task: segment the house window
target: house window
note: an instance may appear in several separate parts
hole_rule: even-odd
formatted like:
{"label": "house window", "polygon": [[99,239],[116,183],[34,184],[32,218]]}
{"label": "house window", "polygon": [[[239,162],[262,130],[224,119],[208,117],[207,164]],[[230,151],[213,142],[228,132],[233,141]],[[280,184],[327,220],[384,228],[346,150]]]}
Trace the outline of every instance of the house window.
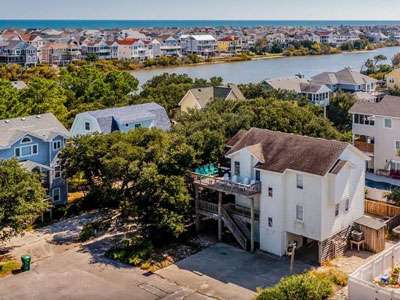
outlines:
{"label": "house window", "polygon": [[52,197],[54,202],[56,202],[60,201],[60,199],[61,193],[60,188],[56,188],[52,190]]}
{"label": "house window", "polygon": [[268,217],[268,227],[273,227],[273,221],[272,217]]}
{"label": "house window", "polygon": [[400,149],[400,141],[395,141],[395,150],[397,151],[398,155],[400,155],[400,151],[399,153]]}
{"label": "house window", "polygon": [[38,145],[36,144],[33,145],[25,146],[18,147],[14,149],[14,151],[15,157],[20,158],[26,157],[39,154],[38,153]]}
{"label": "house window", "polygon": [[53,144],[53,150],[57,150],[61,149],[61,142],[59,139],[58,141],[54,141]]}
{"label": "house window", "polygon": [[384,121],[384,127],[387,128],[392,128],[392,120],[389,118],[385,118]]}
{"label": "house window", "polygon": [[136,124],[135,125],[136,130],[137,128],[141,128],[142,127],[140,123],[138,123]]}
{"label": "house window", "polygon": [[27,137],[24,137],[21,142],[23,144],[31,143],[32,142],[31,138]]}
{"label": "house window", "polygon": [[303,206],[301,205],[296,205],[296,220],[299,221],[303,221]]}
{"label": "house window", "polygon": [[336,218],[339,214],[340,205],[338,204],[336,204],[335,207],[335,216]]}
{"label": "house window", "polygon": [[85,129],[86,131],[90,131],[90,123],[89,122],[85,122]]}
{"label": "house window", "polygon": [[356,124],[367,125],[374,126],[375,121],[373,116],[370,115],[354,114],[354,123]]}
{"label": "house window", "polygon": [[234,175],[240,176],[240,162],[236,161],[234,163]]}
{"label": "house window", "polygon": [[296,180],[297,188],[299,189],[303,189],[303,175],[299,174],[296,175]]}
{"label": "house window", "polygon": [[348,198],[346,198],[345,203],[345,212],[348,212],[349,210],[350,199]]}
{"label": "house window", "polygon": [[273,197],[273,188],[272,187],[268,187],[268,197]]}
{"label": "house window", "polygon": [[255,172],[255,177],[256,181],[260,181],[260,172],[261,171],[257,170]]}
{"label": "house window", "polygon": [[54,177],[56,178],[60,178],[61,176],[61,168],[60,166],[56,166],[54,170],[55,170],[54,173]]}

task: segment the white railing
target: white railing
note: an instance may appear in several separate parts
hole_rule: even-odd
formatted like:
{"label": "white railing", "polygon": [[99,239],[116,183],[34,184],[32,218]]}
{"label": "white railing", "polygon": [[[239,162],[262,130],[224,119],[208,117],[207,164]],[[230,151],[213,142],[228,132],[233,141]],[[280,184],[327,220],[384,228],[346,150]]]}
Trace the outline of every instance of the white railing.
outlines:
{"label": "white railing", "polygon": [[382,287],[374,283],[373,280],[387,272],[391,272],[392,268],[400,264],[400,242],[378,255],[373,259],[362,266],[350,275],[349,280],[349,300],[356,300],[360,299],[365,300],[389,300],[400,299],[400,289],[395,289]]}

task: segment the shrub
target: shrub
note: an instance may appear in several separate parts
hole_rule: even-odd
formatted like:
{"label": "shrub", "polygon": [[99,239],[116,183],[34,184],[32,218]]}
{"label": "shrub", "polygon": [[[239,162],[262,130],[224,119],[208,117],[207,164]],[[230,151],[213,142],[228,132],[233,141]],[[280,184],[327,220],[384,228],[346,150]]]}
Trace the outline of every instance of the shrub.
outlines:
{"label": "shrub", "polygon": [[21,263],[15,260],[11,260],[7,261],[0,263],[0,276],[8,275],[14,271],[22,269],[21,268]]}
{"label": "shrub", "polygon": [[326,268],[328,269],[321,270],[311,271],[312,274],[319,278],[328,280],[338,286],[345,287],[348,283],[348,275],[345,273],[335,268]]}
{"label": "shrub", "polygon": [[97,222],[88,223],[84,225],[79,235],[79,241],[84,242],[97,235],[98,233],[106,231],[110,226],[110,222],[108,221],[95,221]]}
{"label": "shrub", "polygon": [[304,299],[315,300],[319,300],[326,299],[334,293],[334,284],[326,278],[314,275],[312,272],[302,274],[289,276],[281,279],[279,283],[273,287],[262,290],[256,299],[259,300],[270,300],[274,299],[283,300],[300,300]]}
{"label": "shrub", "polygon": [[109,258],[120,261],[120,262],[136,266],[148,263],[146,261],[150,258],[154,250],[153,244],[149,241],[142,238],[133,238],[128,240],[124,240],[118,245],[108,250],[105,255]]}
{"label": "shrub", "polygon": [[386,195],[388,200],[395,202],[396,204],[400,204],[400,188],[396,188]]}

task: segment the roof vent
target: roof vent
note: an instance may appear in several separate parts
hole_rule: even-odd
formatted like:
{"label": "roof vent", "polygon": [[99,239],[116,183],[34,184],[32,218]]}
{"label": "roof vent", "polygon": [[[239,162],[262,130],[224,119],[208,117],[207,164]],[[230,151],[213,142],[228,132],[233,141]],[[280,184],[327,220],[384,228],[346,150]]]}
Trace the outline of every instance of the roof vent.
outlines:
{"label": "roof vent", "polygon": [[6,120],[3,122],[8,123],[9,123],[9,120]]}
{"label": "roof vent", "polygon": [[37,115],[36,118],[39,119],[42,117],[39,115]]}
{"label": "roof vent", "polygon": [[20,119],[23,121],[25,121],[27,119],[23,117],[23,118]]}

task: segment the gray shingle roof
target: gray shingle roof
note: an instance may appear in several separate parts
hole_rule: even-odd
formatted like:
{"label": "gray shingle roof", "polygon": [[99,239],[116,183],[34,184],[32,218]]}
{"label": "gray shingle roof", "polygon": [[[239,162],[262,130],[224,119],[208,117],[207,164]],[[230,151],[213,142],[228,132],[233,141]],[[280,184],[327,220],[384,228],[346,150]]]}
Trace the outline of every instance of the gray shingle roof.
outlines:
{"label": "gray shingle roof", "polygon": [[118,129],[116,121],[123,123],[129,123],[138,122],[151,119],[155,120],[154,126],[161,129],[165,130],[169,130],[171,126],[170,120],[164,108],[158,104],[154,103],[146,103],[144,104],[134,105],[122,107],[104,109],[102,110],[90,111],[86,112],[95,118],[96,118],[103,133],[109,133]]}
{"label": "gray shingle roof", "polygon": [[[236,141],[226,155],[234,153],[244,148],[250,148],[252,153],[257,157],[263,158],[263,161],[256,166],[261,169],[282,173],[288,169],[295,170],[318,175],[323,176],[329,172],[338,160],[341,154],[349,144],[344,142],[315,138],[256,128],[252,128],[245,133],[239,132],[241,138],[234,137],[227,143],[232,145],[232,140]],[[258,151],[257,155],[253,151]]]}
{"label": "gray shingle roof", "polygon": [[50,140],[57,135],[62,135],[68,138],[69,134],[67,129],[62,125],[54,115],[50,113],[45,114],[16,118],[12,119],[0,120],[0,148],[8,148],[19,139],[28,134],[37,137],[46,141]]}
{"label": "gray shingle roof", "polygon": [[392,96],[386,96],[379,102],[375,102],[357,101],[350,110],[349,112],[354,114],[355,113],[384,116],[400,118],[400,97]]}
{"label": "gray shingle roof", "polygon": [[229,86],[208,87],[198,88],[191,89],[190,92],[195,96],[202,109],[208,104],[215,99],[221,99],[225,100],[232,91],[234,97],[238,100],[244,100],[245,98],[238,87],[232,84],[227,85]]}
{"label": "gray shingle roof", "polygon": [[341,84],[345,84],[360,85],[378,81],[368,76],[364,75],[349,68],[344,69],[337,72],[324,72],[314,76],[311,78],[313,82],[316,82],[331,85]]}

